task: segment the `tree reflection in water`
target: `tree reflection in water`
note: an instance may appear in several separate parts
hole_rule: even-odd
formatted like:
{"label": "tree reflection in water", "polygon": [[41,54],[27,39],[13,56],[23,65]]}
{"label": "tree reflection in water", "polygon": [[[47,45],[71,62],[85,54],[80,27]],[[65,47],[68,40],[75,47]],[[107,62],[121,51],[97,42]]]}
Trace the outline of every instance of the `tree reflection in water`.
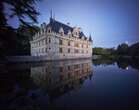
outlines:
{"label": "tree reflection in water", "polygon": [[[127,97],[131,96],[130,92],[128,88],[130,86],[131,90],[132,90],[138,93],[138,74],[136,74],[138,70],[133,71],[133,68],[139,69],[139,64],[137,59],[125,59],[121,58],[116,60],[106,59],[101,59],[93,60],[93,65],[90,59],[82,60],[70,60],[64,61],[46,62],[26,64],[14,64],[6,66],[1,67],[0,82],[0,107],[9,110],[37,110],[52,109],[56,109],[65,110],[63,103],[67,104],[68,107],[78,109],[81,107],[87,108],[86,107],[93,109],[94,107],[98,108],[100,104],[103,105],[104,103],[98,103],[97,100],[102,101],[101,97],[96,99],[94,97],[106,95],[107,96],[106,101],[107,102],[110,97],[109,96],[105,90],[113,90],[117,87],[117,91],[118,89],[122,95],[122,91],[118,88],[125,88],[125,90],[129,91]],[[138,95],[133,98],[137,98],[134,102],[137,102],[134,104],[131,103],[131,107],[134,107],[138,101],[136,101],[138,98],[139,100]],[[111,94],[112,98],[117,97],[115,94],[115,91],[112,91]],[[123,71],[118,68],[127,69],[127,67],[132,67],[127,71]],[[124,97],[117,101],[125,102]],[[72,103],[65,102],[66,99],[74,102]],[[119,80],[123,83],[116,82],[119,78],[124,80]],[[129,74],[129,75],[124,76],[123,72]],[[84,100],[85,100],[83,105],[79,106]],[[107,85],[108,76],[110,81]],[[105,66],[104,68],[97,65],[101,65]],[[98,85],[103,83],[105,86]],[[75,107],[74,104],[80,104]],[[128,85],[129,81],[132,86]],[[93,66],[95,66],[94,69],[96,70],[93,70]],[[93,71],[96,73],[93,75]],[[110,64],[111,66],[106,67]],[[131,81],[135,78],[136,80]],[[98,90],[99,92],[94,93]],[[106,104],[110,105],[109,103],[105,103]],[[119,105],[118,108],[122,105]],[[110,84],[111,86],[107,86]],[[118,86],[114,86],[115,84]],[[62,99],[64,100],[59,100]]]}
{"label": "tree reflection in water", "polygon": [[96,66],[101,65],[105,66],[106,65],[112,65],[117,64],[118,67],[124,69],[128,69],[129,65],[130,66],[135,69],[139,69],[139,59],[129,58],[119,58],[117,59],[99,59],[93,60],[93,64]]}

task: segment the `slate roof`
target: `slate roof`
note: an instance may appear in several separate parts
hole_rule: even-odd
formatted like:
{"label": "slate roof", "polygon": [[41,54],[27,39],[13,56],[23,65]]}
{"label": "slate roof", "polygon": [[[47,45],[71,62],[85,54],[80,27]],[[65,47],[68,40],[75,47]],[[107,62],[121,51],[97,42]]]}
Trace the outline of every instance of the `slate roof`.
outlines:
{"label": "slate roof", "polygon": [[[72,33],[73,29],[74,28],[67,25],[55,20],[51,18],[50,17],[50,21],[48,25],[46,26],[49,27],[49,26],[53,29],[51,30],[57,33],[59,33],[59,29],[62,27],[64,31],[64,35],[65,33],[67,36],[69,29]],[[79,34],[79,38],[83,38],[81,37],[85,36],[83,32],[80,32]],[[84,38],[87,39],[87,37]]]}

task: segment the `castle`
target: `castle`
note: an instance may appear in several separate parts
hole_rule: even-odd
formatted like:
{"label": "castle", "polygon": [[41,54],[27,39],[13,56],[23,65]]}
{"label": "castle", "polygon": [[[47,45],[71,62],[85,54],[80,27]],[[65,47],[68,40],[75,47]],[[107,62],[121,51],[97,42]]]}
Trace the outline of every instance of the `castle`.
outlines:
{"label": "castle", "polygon": [[46,60],[50,60],[65,59],[83,58],[91,58],[92,56],[92,41],[91,36],[87,38],[81,30],[81,28],[77,27],[72,27],[68,25],[70,24],[64,24],[60,22],[55,20],[54,18],[50,17],[50,21],[47,25],[46,23],[41,24],[40,31],[33,36],[33,39],[34,40],[30,41],[31,49],[31,56],[41,56],[46,58]]}

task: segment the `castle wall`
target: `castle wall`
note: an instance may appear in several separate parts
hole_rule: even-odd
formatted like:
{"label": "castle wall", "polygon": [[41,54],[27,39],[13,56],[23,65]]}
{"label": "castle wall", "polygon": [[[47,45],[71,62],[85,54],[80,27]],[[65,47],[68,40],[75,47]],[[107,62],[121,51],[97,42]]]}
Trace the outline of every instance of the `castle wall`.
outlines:
{"label": "castle wall", "polygon": [[[82,58],[87,58],[92,57],[92,45],[90,41],[88,40],[81,39],[77,37],[74,37],[66,35],[62,36],[60,34],[52,33],[54,32],[49,33],[45,32],[46,33],[42,33],[35,37],[34,37],[33,41],[30,42],[31,46],[31,56],[46,56],[46,59],[50,60],[61,59],[65,59]],[[61,39],[62,43],[60,41]]]}

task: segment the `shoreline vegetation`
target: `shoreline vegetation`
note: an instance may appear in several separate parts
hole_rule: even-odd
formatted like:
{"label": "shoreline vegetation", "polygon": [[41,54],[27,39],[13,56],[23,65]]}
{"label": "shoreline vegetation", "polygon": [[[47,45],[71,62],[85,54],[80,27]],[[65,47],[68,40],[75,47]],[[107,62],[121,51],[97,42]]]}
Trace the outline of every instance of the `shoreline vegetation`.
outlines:
{"label": "shoreline vegetation", "polygon": [[97,57],[92,59],[93,63],[95,66],[104,65],[104,66],[107,65],[111,65],[115,64],[120,68],[124,69],[128,69],[129,65],[130,66],[135,69],[139,69],[139,56],[135,56],[135,57],[130,56],[116,55],[111,55],[107,56],[101,55],[95,55],[93,56]]}
{"label": "shoreline vegetation", "polygon": [[124,58],[128,58],[139,59],[139,42],[137,43],[136,43],[130,46],[127,45],[129,44],[123,43],[117,46],[119,47],[115,48],[107,48],[97,47],[93,48],[93,56],[95,56],[95,57],[94,59],[98,57],[101,58],[99,57],[106,58],[115,59]]}
{"label": "shoreline vegetation", "polygon": [[139,43],[136,43],[130,46],[126,45],[128,44],[122,43],[124,44],[120,44],[116,49],[114,48],[105,48],[97,47],[93,48],[93,56],[92,61],[93,59],[93,64],[97,65],[104,64],[102,65],[107,65],[116,63],[118,66],[119,67],[123,69],[128,69],[128,66],[130,66],[134,68],[139,69]]}

